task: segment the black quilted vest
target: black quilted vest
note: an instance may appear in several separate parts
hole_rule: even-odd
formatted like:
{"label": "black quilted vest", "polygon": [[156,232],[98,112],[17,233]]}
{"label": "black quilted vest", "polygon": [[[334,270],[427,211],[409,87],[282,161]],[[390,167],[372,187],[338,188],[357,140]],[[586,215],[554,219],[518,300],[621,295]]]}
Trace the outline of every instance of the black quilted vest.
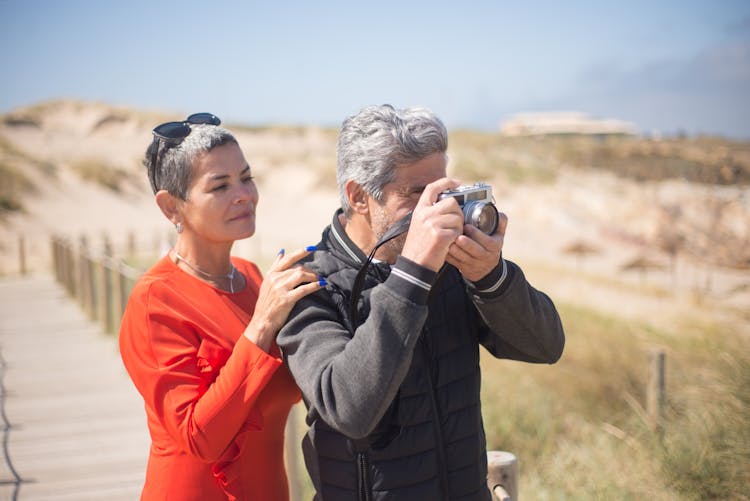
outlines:
{"label": "black quilted vest", "polygon": [[[486,446],[481,413],[479,351],[480,318],[466,291],[466,285],[455,268],[446,265],[430,292],[428,316],[414,351],[410,368],[394,401],[372,434],[365,439],[354,441],[333,430],[320,420],[312,423],[303,445],[308,470],[317,472],[318,499],[326,501],[381,500],[421,501],[426,500],[491,500],[486,484],[487,469]],[[336,251],[329,234],[329,253],[319,253],[314,266],[327,277],[329,287],[344,324],[352,330],[348,317],[349,295],[357,270],[345,254]],[[359,319],[365,319],[369,311],[369,289],[386,279],[390,271],[387,264],[374,265],[366,280],[359,310]]]}

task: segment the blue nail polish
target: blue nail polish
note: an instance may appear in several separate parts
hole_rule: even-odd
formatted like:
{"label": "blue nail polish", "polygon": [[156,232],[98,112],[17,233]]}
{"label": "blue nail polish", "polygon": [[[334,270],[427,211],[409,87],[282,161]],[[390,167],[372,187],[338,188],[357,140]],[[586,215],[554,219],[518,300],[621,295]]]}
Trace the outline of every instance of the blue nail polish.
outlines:
{"label": "blue nail polish", "polygon": [[277,255],[282,256],[285,254],[285,250],[283,248],[278,251]]}
{"label": "blue nail polish", "polygon": [[323,287],[327,285],[327,282],[325,278],[321,276],[319,276],[318,283],[321,287]]}
{"label": "blue nail polish", "polygon": [[313,245],[305,247],[305,251],[312,252],[317,250],[317,246],[316,245]]}

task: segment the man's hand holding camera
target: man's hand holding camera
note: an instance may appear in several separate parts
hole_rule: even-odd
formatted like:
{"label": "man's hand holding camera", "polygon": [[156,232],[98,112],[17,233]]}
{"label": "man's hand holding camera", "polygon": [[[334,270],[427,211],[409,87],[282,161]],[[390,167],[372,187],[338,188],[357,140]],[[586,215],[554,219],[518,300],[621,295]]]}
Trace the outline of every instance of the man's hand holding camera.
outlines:
{"label": "man's hand holding camera", "polygon": [[455,201],[446,199],[438,202],[438,196],[441,192],[459,186],[458,181],[448,178],[443,178],[426,185],[413,211],[410,226],[402,252],[403,256],[433,271],[438,271],[445,261],[450,247],[463,232],[463,213]]}
{"label": "man's hand holding camera", "polygon": [[[507,215],[497,212],[497,222],[495,231],[490,235],[481,230],[476,222],[465,224],[464,200],[463,196],[444,195],[461,186],[456,180],[443,178],[426,186],[413,212],[411,223],[402,254],[413,261],[437,272],[445,262],[455,266],[467,280],[477,281],[489,274],[499,262],[502,251],[504,236],[507,225]],[[469,188],[466,192],[479,191],[482,196],[491,195],[491,189],[485,185],[476,185],[481,187],[475,190]],[[487,189],[486,195],[481,189]],[[494,212],[494,205],[489,204]]]}
{"label": "man's hand holding camera", "polygon": [[500,260],[508,218],[504,213],[498,213],[498,224],[494,235],[487,235],[476,227],[469,224],[463,226],[464,231],[450,247],[445,261],[456,267],[466,279],[475,282],[487,276],[497,265]]}

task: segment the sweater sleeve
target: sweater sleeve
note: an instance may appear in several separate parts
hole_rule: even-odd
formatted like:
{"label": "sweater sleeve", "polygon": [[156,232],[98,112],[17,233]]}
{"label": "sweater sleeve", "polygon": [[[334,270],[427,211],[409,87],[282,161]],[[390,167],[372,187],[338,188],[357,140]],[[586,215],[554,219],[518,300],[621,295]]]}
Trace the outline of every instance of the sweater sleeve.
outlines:
{"label": "sweater sleeve", "polygon": [[375,427],[394,398],[409,368],[414,348],[427,315],[427,293],[437,274],[400,257],[387,281],[371,289],[370,312],[364,323],[357,328],[353,336],[342,322],[339,312],[329,293],[324,290],[307,297],[297,304],[277,339],[286,361],[310,408],[330,426],[350,438],[357,439],[368,435]]}
{"label": "sweater sleeve", "polygon": [[265,353],[242,335],[228,355],[216,345],[211,345],[196,334],[195,327],[186,315],[179,298],[166,298],[147,289],[131,296],[123,321],[120,337],[121,356],[132,379],[144,399],[150,419],[157,419],[181,449],[205,461],[216,461],[243,427],[262,425],[262,417],[253,408],[258,396],[282,361]]}
{"label": "sweater sleeve", "polygon": [[481,281],[468,286],[468,292],[484,324],[480,334],[480,341],[494,356],[535,363],[554,363],[561,357],[565,342],[564,332],[559,315],[551,299],[545,294],[531,286],[527,281],[520,267],[511,261],[501,260],[496,269]]}

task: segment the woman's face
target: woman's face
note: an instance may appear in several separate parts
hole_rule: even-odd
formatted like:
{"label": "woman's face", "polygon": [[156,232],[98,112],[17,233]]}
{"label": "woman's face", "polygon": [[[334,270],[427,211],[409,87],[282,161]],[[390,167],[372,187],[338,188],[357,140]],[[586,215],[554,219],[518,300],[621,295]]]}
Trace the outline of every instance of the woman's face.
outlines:
{"label": "woman's face", "polygon": [[181,203],[184,228],[196,236],[213,243],[226,243],[252,236],[255,231],[255,211],[259,196],[250,168],[239,146],[234,143],[228,143],[217,147],[198,157],[194,164],[192,180],[188,190],[187,200]]}

